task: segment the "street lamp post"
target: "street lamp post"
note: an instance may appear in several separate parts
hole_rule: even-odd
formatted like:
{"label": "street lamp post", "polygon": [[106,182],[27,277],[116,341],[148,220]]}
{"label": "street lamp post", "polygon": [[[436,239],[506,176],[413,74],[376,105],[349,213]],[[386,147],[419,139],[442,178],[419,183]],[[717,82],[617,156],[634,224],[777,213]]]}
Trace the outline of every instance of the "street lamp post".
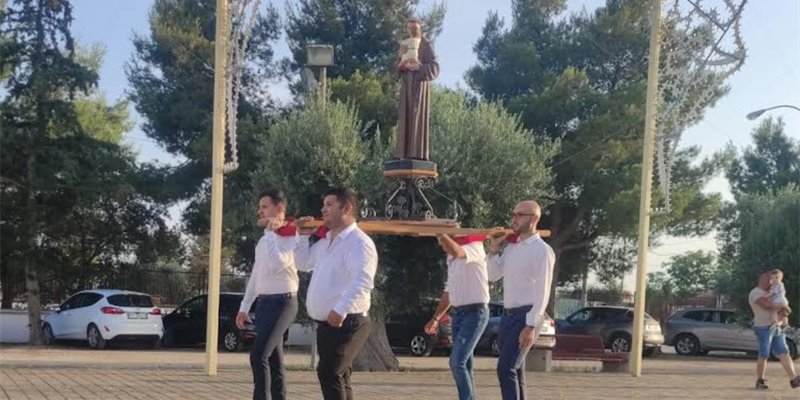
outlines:
{"label": "street lamp post", "polygon": [[748,114],[747,114],[746,118],[749,120],[754,120],[761,116],[761,115],[767,111],[768,111],[779,108],[790,108],[795,110],[800,111],[800,108],[790,105],[777,105],[779,106],[775,106],[759,110],[754,111]]}
{"label": "street lamp post", "polygon": [[311,44],[306,47],[307,62],[307,66],[311,68],[318,73],[319,90],[320,90],[323,104],[325,103],[327,94],[327,67],[332,66],[334,59],[334,51],[333,46],[327,45]]}
{"label": "street lamp post", "polygon": [[[333,46],[329,45],[314,44],[306,45],[306,60],[307,68],[311,69],[312,75],[318,75],[319,86],[316,88],[323,106],[324,107],[327,101],[327,67],[334,65],[334,51]],[[316,369],[316,355],[317,351],[316,332],[316,323],[312,323],[312,335],[310,365],[312,369]],[[312,83],[312,76],[309,76],[309,83]]]}

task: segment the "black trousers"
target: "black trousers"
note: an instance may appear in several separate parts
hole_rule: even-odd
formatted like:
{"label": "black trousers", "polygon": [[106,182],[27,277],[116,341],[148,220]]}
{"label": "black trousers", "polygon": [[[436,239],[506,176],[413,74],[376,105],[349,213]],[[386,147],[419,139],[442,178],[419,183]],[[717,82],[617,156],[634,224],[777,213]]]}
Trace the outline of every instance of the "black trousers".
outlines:
{"label": "black trousers", "polygon": [[350,382],[353,361],[368,338],[371,328],[371,321],[368,316],[356,315],[348,315],[345,319],[341,328],[332,327],[326,322],[318,322],[317,333],[317,342],[319,357],[319,363],[317,367],[317,373],[324,400],[353,400],[353,393]]}
{"label": "black trousers", "polygon": [[284,333],[288,330],[295,318],[298,310],[298,303],[296,295],[287,293],[279,295],[265,295],[259,296],[255,314],[256,336],[250,355],[250,362],[253,373],[254,383],[253,400],[286,400],[285,369],[283,361],[283,341]]}

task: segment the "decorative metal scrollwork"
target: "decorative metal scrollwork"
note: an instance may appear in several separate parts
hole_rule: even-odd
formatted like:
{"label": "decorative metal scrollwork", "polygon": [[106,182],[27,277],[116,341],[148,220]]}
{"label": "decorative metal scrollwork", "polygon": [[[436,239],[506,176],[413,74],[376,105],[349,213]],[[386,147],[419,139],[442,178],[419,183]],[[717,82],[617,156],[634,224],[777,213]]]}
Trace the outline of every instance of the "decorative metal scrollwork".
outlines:
{"label": "decorative metal scrollwork", "polygon": [[456,220],[464,215],[464,210],[456,201],[445,196],[434,189],[435,178],[427,176],[396,176],[388,178],[390,194],[384,208],[385,218],[391,220],[429,220],[438,218],[433,206],[429,198],[431,192],[451,203],[445,214],[447,218]]}
{"label": "decorative metal scrollwork", "polygon": [[360,211],[360,217],[364,219],[374,218],[377,216],[377,212],[374,208],[370,207],[369,203],[367,199],[363,199],[361,202]]}

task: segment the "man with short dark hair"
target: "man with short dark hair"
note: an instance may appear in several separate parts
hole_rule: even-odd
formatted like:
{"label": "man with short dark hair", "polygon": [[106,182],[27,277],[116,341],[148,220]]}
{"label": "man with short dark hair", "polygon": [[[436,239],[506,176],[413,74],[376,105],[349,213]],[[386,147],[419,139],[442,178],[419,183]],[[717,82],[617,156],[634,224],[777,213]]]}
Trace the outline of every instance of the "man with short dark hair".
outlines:
{"label": "man with short dark hair", "polygon": [[282,400],[286,398],[285,369],[283,362],[283,336],[295,319],[298,308],[297,298],[298,278],[294,260],[294,250],[297,245],[297,236],[295,227],[285,221],[286,202],[284,194],[278,189],[268,189],[260,194],[258,212],[258,226],[264,229],[264,234],[260,239],[255,250],[255,260],[245,294],[235,321],[238,328],[243,330],[246,321],[250,322],[249,311],[253,302],[257,299],[255,318],[256,338],[251,350],[250,361],[254,379],[253,400]]}
{"label": "man with short dark hair", "polygon": [[754,317],[753,326],[758,342],[757,378],[756,389],[765,389],[769,388],[764,378],[767,361],[771,354],[775,354],[779,359],[790,380],[791,388],[800,388],[800,377],[796,374],[783,331],[777,326],[778,314],[785,306],[773,303],[766,295],[771,288],[771,272],[764,272],[759,275],[758,285],[749,293],[749,301]]}
{"label": "man with short dark hair", "polygon": [[[298,269],[302,271],[313,271],[306,300],[308,314],[317,324],[317,344],[320,358],[317,373],[325,400],[353,400],[353,394],[350,379],[353,361],[368,338],[371,324],[368,314],[378,259],[375,245],[369,236],[359,229],[356,223],[358,196],[354,190],[347,188],[336,188],[326,193],[322,210],[325,225],[328,229],[326,236],[310,247],[308,240],[312,230],[306,229],[301,230],[301,238],[295,253]],[[303,217],[300,222],[308,221],[311,217]]]}

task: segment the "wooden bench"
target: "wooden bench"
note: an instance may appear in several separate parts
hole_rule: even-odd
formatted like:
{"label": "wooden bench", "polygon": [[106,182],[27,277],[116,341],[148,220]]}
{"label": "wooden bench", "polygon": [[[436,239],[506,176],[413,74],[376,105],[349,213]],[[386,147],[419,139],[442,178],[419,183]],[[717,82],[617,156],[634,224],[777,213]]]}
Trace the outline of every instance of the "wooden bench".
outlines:
{"label": "wooden bench", "polygon": [[576,361],[597,361],[602,362],[602,372],[628,372],[628,353],[614,353],[606,350],[601,336],[597,336],[556,334],[556,345],[551,356],[553,360]]}

